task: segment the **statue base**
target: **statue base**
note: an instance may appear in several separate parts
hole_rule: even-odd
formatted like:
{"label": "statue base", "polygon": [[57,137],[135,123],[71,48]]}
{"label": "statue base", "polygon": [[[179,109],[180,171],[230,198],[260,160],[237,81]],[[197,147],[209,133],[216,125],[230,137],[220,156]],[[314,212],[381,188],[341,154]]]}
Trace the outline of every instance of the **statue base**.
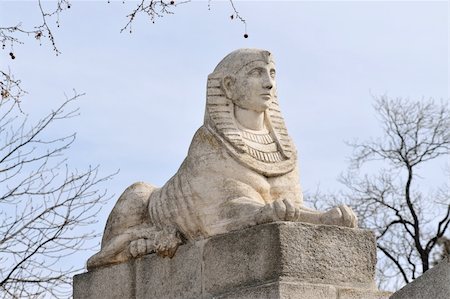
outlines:
{"label": "statue base", "polygon": [[377,291],[374,281],[376,258],[376,247],[373,233],[366,230],[288,222],[274,222],[190,243],[180,246],[172,259],[160,257],[152,254],[124,263],[97,269],[74,276],[74,299],[125,298],[141,299],[146,298],[236,298],[240,298],[343,299],[381,299],[388,298],[390,293]]}
{"label": "statue base", "polygon": [[437,299],[442,298],[450,298],[450,256],[447,256],[435,266],[427,271],[421,276],[417,278],[393,294],[391,298],[394,299],[412,299],[433,298]]}

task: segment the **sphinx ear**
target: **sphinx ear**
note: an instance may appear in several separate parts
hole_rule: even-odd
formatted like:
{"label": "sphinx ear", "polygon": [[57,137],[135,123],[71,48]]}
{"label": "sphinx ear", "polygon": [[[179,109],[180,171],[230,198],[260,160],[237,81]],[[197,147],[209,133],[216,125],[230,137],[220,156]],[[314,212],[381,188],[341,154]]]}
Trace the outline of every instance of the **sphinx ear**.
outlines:
{"label": "sphinx ear", "polygon": [[236,80],[236,79],[234,76],[228,75],[224,77],[222,82],[222,86],[226,96],[229,99],[233,99],[233,95],[234,87]]}

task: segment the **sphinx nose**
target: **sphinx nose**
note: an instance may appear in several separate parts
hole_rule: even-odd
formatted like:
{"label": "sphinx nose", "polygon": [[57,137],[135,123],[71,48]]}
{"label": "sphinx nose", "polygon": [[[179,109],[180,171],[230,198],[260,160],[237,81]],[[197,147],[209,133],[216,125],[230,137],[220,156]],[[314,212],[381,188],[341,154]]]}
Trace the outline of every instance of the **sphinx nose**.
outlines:
{"label": "sphinx nose", "polygon": [[273,88],[273,84],[269,82],[268,82],[264,84],[264,88],[266,88],[270,90]]}

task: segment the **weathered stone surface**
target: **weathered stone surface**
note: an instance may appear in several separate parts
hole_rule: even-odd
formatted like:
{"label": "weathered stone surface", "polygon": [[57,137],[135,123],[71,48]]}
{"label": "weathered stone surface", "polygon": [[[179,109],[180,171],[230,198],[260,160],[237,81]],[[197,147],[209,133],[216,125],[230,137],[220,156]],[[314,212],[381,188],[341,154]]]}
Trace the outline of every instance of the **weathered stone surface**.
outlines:
{"label": "weathered stone surface", "polygon": [[334,286],[328,285],[314,285],[310,284],[290,283],[280,283],[280,299],[308,299],[337,298],[337,290]]}
{"label": "weathered stone surface", "polygon": [[374,277],[376,260],[374,235],[369,231],[349,229],[332,226],[322,226],[284,222],[273,224],[267,224],[225,235],[211,238],[205,244],[204,255],[205,291],[210,293],[233,288],[274,280],[281,276],[303,282],[370,288],[374,288]]}
{"label": "weathered stone surface", "polygon": [[389,298],[393,299],[421,299],[425,298],[442,299],[446,299],[450,298],[450,255],[447,258],[443,260],[437,265],[395,293]]}
{"label": "weathered stone surface", "polygon": [[[278,281],[271,283],[250,287],[238,289],[234,289],[227,293],[219,295],[213,297],[215,299],[246,299],[267,298],[280,299],[279,285]],[[209,294],[206,298],[212,298]]]}
{"label": "weathered stone surface", "polygon": [[208,299],[213,298],[254,298],[329,299],[376,299],[387,298],[386,294],[378,292],[374,285],[375,249],[374,237],[370,231],[354,229],[289,222],[276,222],[256,226],[246,229],[179,246],[177,253],[172,259],[160,257],[154,254],[109,267],[95,269],[87,273],[76,276],[74,280],[74,299],[125,298],[181,298],[185,299],[198,298]]}
{"label": "weathered stone surface", "polygon": [[294,278],[298,281],[313,283],[368,288],[375,288],[374,277],[376,262],[376,253],[375,238],[372,232],[367,230],[357,230],[334,226],[300,225],[288,222],[278,225],[282,259],[281,260],[281,276]]}
{"label": "weathered stone surface", "polygon": [[329,285],[281,282],[275,282],[247,288],[233,290],[232,292],[213,297],[219,299],[259,299],[263,298],[272,299],[388,299],[391,293],[374,290],[342,288],[335,286]]}
{"label": "weathered stone surface", "polygon": [[73,283],[73,298],[80,299],[88,298],[91,299],[135,299],[135,284],[134,282],[135,278],[134,263],[130,262],[128,263],[124,263],[103,268],[99,268],[94,271],[77,275],[74,276]]}
{"label": "weathered stone surface", "polygon": [[136,298],[167,298],[194,299],[201,298],[202,290],[202,245],[200,241],[200,244],[194,243],[184,245],[179,248],[177,254],[171,259],[167,258],[163,259],[155,254],[148,255],[136,260]]}
{"label": "weathered stone surface", "polygon": [[342,288],[338,289],[338,298],[341,299],[388,299],[392,293],[390,292],[373,290],[361,289],[345,288]]}
{"label": "weathered stone surface", "polygon": [[317,285],[301,284],[281,282],[274,282],[272,283],[266,284],[253,287],[235,290],[229,293],[213,297],[219,299],[259,299],[263,298],[278,299],[285,299],[289,298],[296,299],[316,299],[337,298],[337,290],[335,287],[327,285]]}
{"label": "weathered stone surface", "polygon": [[107,221],[101,246],[101,251],[90,258],[87,263],[88,270],[136,258],[152,252],[171,257],[183,240],[193,241],[247,228],[260,224],[278,221],[304,222],[357,228],[356,216],[349,207],[343,205],[324,212],[309,209],[304,206],[297,165],[297,152],[284,122],[276,91],[276,70],[273,56],[269,51],[257,49],[239,49],[227,55],[208,77],[207,83],[205,116],[203,125],[195,133],[186,158],[174,176],[160,188],[141,182],[132,185],[120,196]]}
{"label": "weathered stone surface", "polygon": [[211,238],[205,243],[203,259],[204,263],[204,288],[206,293],[217,294],[225,291],[244,286],[260,284],[266,282],[276,280],[281,274],[281,255],[278,226],[282,224],[278,223],[272,225],[268,224],[224,235]]}

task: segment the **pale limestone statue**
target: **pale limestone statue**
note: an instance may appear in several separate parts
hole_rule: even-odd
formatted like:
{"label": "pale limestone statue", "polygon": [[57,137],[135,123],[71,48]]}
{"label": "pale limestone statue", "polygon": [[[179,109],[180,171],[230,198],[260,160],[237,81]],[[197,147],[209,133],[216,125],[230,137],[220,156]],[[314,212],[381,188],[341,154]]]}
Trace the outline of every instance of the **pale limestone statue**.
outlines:
{"label": "pale limestone statue", "polygon": [[161,189],[144,183],[136,183],[126,189],[117,202],[108,219],[103,237],[101,251],[90,258],[87,263],[88,269],[121,262],[152,252],[165,256],[173,256],[179,244],[189,240],[196,240],[273,221],[297,221],[309,223],[357,227],[356,215],[346,206],[339,206],[327,212],[314,211],[304,207],[297,166],[296,149],[287,131],[277,99],[275,80],[275,66],[271,52],[257,49],[239,49],[226,56],[208,77],[204,125],[198,129],[193,139],[187,156],[177,172]]}

